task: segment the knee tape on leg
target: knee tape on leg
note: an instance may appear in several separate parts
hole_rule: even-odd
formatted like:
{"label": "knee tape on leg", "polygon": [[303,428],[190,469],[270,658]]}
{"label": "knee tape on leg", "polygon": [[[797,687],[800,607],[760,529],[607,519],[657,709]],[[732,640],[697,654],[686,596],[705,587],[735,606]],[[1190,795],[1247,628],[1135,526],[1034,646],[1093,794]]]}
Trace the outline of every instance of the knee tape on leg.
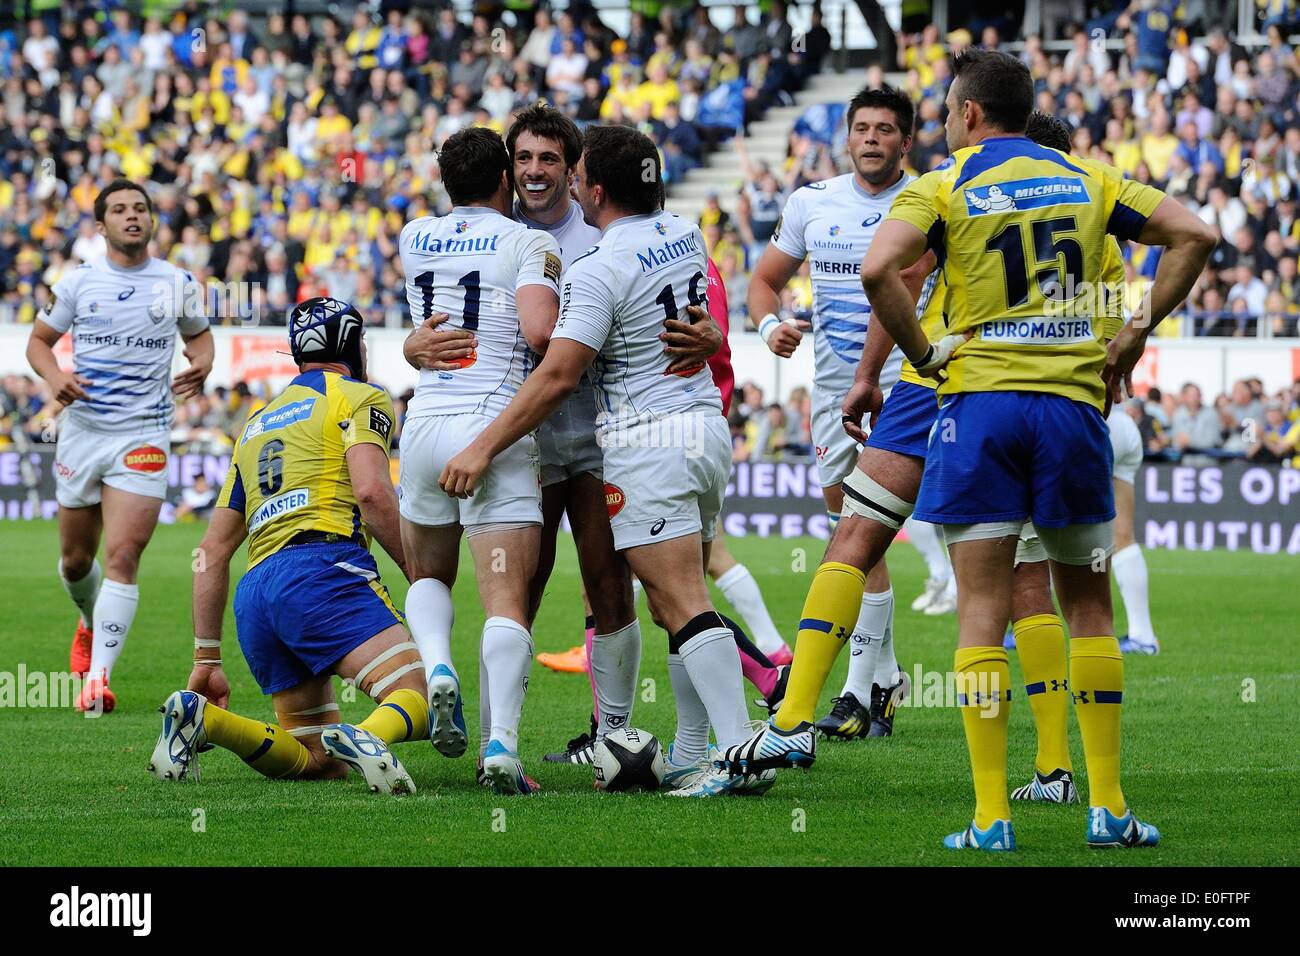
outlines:
{"label": "knee tape on leg", "polygon": [[708,611],[700,614],[691,619],[681,630],[669,636],[669,652],[673,654],[679,653],[682,645],[693,637],[710,629],[727,627],[718,611]]}
{"label": "knee tape on leg", "polygon": [[1038,527],[1038,533],[1048,556],[1061,564],[1079,566],[1091,564],[1101,558],[1109,557],[1113,551],[1114,537],[1113,521],[1070,525],[1062,528]]}
{"label": "knee tape on leg", "polygon": [[877,521],[896,531],[900,529],[905,521],[913,513],[914,503],[905,501],[882,486],[857,467],[842,484],[844,497],[842,515],[847,516],[854,514]]}
{"label": "knee tape on leg", "polygon": [[413,642],[407,641],[390,648],[376,657],[358,672],[355,681],[356,686],[373,699],[378,700],[386,689],[406,674],[424,667],[417,647]]}

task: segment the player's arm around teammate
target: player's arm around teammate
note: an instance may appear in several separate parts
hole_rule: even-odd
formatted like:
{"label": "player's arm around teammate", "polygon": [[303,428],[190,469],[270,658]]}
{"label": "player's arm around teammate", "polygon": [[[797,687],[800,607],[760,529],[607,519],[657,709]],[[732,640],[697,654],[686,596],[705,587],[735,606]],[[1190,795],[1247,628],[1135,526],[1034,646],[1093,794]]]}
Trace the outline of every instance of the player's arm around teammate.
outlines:
{"label": "player's arm around teammate", "polygon": [[[450,371],[460,367],[459,360],[471,357],[478,343],[477,337],[470,331],[462,329],[438,330],[438,326],[449,319],[447,313],[438,313],[414,329],[403,342],[403,355],[408,364],[417,370]],[[665,344],[664,353],[673,360],[666,372],[671,374],[697,367],[716,354],[722,344],[722,332],[714,319],[700,306],[689,305],[686,309],[688,320],[673,319],[665,321],[665,330],[659,337]]]}

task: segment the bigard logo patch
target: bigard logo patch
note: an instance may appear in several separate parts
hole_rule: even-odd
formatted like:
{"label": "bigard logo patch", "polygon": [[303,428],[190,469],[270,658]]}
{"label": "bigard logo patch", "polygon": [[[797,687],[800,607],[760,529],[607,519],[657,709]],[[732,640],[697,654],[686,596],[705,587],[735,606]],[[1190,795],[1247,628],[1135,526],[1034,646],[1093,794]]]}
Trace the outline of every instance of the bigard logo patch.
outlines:
{"label": "bigard logo patch", "polygon": [[158,473],[165,469],[167,464],[167,456],[165,451],[154,446],[145,445],[127,452],[123,460],[124,465],[131,470],[147,473]]}
{"label": "bigard logo patch", "polygon": [[605,497],[608,513],[611,518],[621,511],[625,503],[625,496],[622,490],[618,486],[608,483],[604,484]]}

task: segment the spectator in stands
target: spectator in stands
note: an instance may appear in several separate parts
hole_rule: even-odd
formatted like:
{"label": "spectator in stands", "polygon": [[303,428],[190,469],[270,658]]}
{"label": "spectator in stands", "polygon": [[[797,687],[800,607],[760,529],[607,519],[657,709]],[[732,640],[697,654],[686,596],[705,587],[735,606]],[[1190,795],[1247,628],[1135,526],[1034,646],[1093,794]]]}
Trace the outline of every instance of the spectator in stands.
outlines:
{"label": "spectator in stands", "polygon": [[1294,468],[1300,466],[1300,423],[1288,420],[1284,404],[1280,401],[1271,401],[1266,407],[1264,427],[1260,431],[1258,438],[1247,450],[1246,455],[1253,462],[1260,464],[1284,462]]}
{"label": "spectator in stands", "polygon": [[786,449],[786,420],[785,411],[779,403],[773,402],[767,406],[764,416],[759,423],[752,454],[754,459],[762,461],[780,461]]}
{"label": "spectator in stands", "polygon": [[1216,412],[1202,404],[1202,392],[1195,383],[1185,383],[1180,391],[1178,406],[1172,417],[1171,428],[1171,448],[1178,453],[1183,464],[1199,466],[1213,463],[1213,458],[1197,452],[1217,450],[1221,443],[1220,423]]}
{"label": "spectator in stands", "polygon": [[209,519],[215,506],[219,490],[211,486],[205,474],[201,473],[195,476],[193,485],[182,490],[179,500],[175,504],[175,517],[178,522],[197,521],[205,521]]}
{"label": "spectator in stands", "polygon": [[[1166,444],[1164,427],[1156,416],[1152,414],[1152,408],[1159,409],[1159,390],[1154,387],[1148,391],[1147,399],[1133,398],[1126,403],[1125,410],[1135,422],[1143,443],[1144,456],[1155,456],[1163,452]],[[1154,399],[1151,393],[1155,393]]]}

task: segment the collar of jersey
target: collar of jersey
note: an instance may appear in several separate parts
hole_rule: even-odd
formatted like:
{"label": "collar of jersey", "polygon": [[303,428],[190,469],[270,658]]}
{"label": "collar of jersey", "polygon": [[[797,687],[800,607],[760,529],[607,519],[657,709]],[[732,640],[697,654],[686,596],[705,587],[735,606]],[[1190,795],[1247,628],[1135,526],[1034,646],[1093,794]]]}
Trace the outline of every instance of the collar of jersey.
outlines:
{"label": "collar of jersey", "polygon": [[526,215],[521,204],[516,200],[515,207],[515,218],[521,223],[531,228],[548,232],[557,232],[564,228],[576,215],[581,215],[581,210],[577,202],[571,199],[569,211],[564,218],[553,224],[545,224],[533,219]]}
{"label": "collar of jersey", "polygon": [[858,182],[855,173],[848,174],[850,183],[854,191],[859,198],[876,201],[894,191],[900,191],[908,181],[909,177],[906,171],[900,170],[901,174],[897,182],[879,193],[873,194],[865,190]]}
{"label": "collar of jersey", "polygon": [[105,254],[104,259],[105,264],[111,270],[123,274],[131,275],[138,274],[146,270],[152,265],[153,257],[147,258],[143,263],[138,266],[132,267],[125,267],[117,265]]}
{"label": "collar of jersey", "polygon": [[461,216],[469,216],[489,214],[501,215],[498,210],[484,206],[454,206],[449,215],[454,217]]}
{"label": "collar of jersey", "polygon": [[614,229],[625,224],[630,224],[648,221],[668,215],[664,210],[659,210],[654,212],[646,214],[633,214],[619,218],[606,226],[603,234],[607,234]]}

